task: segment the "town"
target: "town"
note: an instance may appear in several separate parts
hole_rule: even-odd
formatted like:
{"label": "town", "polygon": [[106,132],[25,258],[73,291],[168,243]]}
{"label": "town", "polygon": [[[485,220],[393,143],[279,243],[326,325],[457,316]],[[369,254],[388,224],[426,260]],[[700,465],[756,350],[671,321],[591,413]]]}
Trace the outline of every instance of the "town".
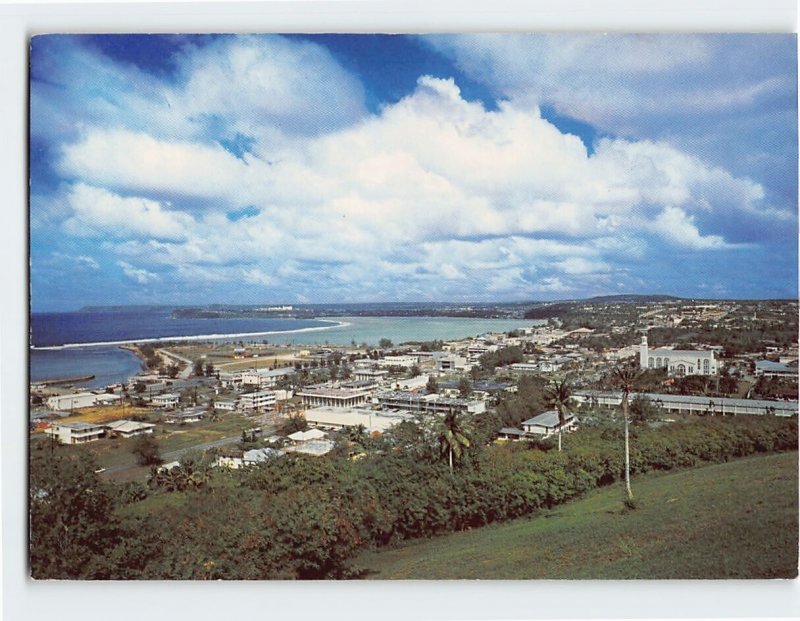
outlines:
{"label": "town", "polygon": [[[536,315],[556,314],[530,327],[458,340],[395,344],[386,339],[373,345],[301,347],[266,342],[142,344],[133,348],[147,369],[127,383],[91,392],[53,383],[31,385],[31,441],[78,445],[99,441],[94,451],[105,477],[142,477],[157,461],[161,470],[180,466],[180,456],[195,449],[212,453],[219,467],[235,468],[292,452],[321,456],[337,448],[359,454],[353,437],[377,437],[399,423],[443,417],[452,411],[485,430],[490,441],[541,441],[598,421],[619,406],[622,398],[613,381],[612,368],[628,361],[640,370],[635,392],[637,409],[646,409],[653,421],[672,421],[677,416],[797,416],[797,302],[698,302],[674,299],[640,302],[611,299],[536,308]],[[570,417],[560,420],[546,398],[547,386],[566,379],[570,390]],[[134,438],[145,435],[152,439],[144,450]]]}

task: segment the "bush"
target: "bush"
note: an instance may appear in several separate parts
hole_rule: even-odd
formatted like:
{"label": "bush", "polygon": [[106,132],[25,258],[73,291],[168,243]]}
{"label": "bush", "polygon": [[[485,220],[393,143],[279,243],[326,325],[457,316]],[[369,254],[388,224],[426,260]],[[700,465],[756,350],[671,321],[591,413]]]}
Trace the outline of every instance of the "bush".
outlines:
{"label": "bush", "polygon": [[[289,456],[225,475],[224,485],[215,488],[215,474],[198,486],[156,487],[150,494],[173,494],[176,502],[159,503],[159,510],[141,521],[129,522],[121,544],[106,540],[98,549],[75,550],[81,559],[107,554],[103,567],[109,577],[195,579],[342,578],[354,575],[348,560],[364,546],[385,546],[399,540],[432,536],[533,514],[579,496],[590,490],[623,479],[623,440],[600,429],[583,429],[571,435],[569,448],[563,452],[529,449],[521,443],[490,447],[475,454],[453,473],[446,464],[409,441],[354,462],[346,458]],[[777,418],[706,418],[652,429],[641,427],[631,449],[631,473],[689,467],[764,452],[797,450],[797,421]],[[118,503],[138,501],[142,491],[131,487],[113,495]],[[626,512],[638,508],[636,500],[624,504]],[[153,442],[149,436],[142,436],[136,444]],[[116,569],[105,569],[117,562]]]}

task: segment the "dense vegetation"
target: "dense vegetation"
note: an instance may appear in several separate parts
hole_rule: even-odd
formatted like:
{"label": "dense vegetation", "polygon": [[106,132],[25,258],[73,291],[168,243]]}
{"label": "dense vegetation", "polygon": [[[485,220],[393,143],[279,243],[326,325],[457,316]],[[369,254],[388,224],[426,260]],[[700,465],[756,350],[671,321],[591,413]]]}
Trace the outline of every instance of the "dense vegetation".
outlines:
{"label": "dense vegetation", "polygon": [[[349,459],[347,449],[325,459],[294,456],[275,459],[246,471],[212,472],[202,460],[183,459],[182,467],[164,477],[153,473],[150,487],[138,483],[116,484],[99,482],[90,458],[45,448],[33,451],[30,470],[31,564],[34,578],[190,578],[194,579],[341,578],[359,575],[350,560],[362,548],[472,528],[532,514],[619,480],[622,473],[621,430],[587,429],[568,436],[563,452],[533,448],[523,444],[482,448],[479,429],[464,427],[461,431],[474,439],[452,471],[435,433],[421,425],[405,423],[379,440],[366,438],[360,460]],[[797,420],[768,418],[700,419],[656,429],[640,428],[635,435],[631,453],[632,473],[690,467],[760,453],[797,449]]]}

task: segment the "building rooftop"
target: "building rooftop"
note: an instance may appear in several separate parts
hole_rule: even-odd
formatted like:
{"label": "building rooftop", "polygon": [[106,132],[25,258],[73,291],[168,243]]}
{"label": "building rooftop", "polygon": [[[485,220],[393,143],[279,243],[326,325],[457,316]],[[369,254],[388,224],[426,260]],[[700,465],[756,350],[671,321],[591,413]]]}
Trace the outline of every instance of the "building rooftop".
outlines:
{"label": "building rooftop", "polygon": [[353,388],[319,387],[308,387],[297,392],[297,396],[313,396],[333,398],[350,398],[362,396],[371,392],[368,388],[353,389]]}
{"label": "building rooftop", "polygon": [[[522,422],[523,425],[535,425],[550,428],[556,428],[559,424],[559,417],[557,412],[553,410],[549,410]],[[575,418],[575,416],[569,413],[565,413],[565,423]]]}
{"label": "building rooftop", "polygon": [[146,429],[150,429],[155,427],[154,424],[128,420],[123,419],[106,423],[105,427],[113,431],[117,431],[123,433],[128,433]]}

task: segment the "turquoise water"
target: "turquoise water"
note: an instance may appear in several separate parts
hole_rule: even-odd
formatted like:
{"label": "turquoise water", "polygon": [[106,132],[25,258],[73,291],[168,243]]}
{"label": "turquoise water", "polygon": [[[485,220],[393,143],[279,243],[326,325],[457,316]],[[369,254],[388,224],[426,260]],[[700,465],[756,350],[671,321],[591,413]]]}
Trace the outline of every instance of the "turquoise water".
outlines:
{"label": "turquoise water", "polygon": [[[291,330],[291,320],[284,320],[281,331],[272,330],[246,335],[241,332],[242,324],[233,318],[227,330],[220,330],[220,321],[214,323],[214,341],[268,342],[281,345],[290,344],[349,345],[353,343],[376,346],[381,338],[388,338],[395,344],[410,341],[448,340],[473,336],[492,331],[509,331],[516,328],[527,327],[543,323],[536,320],[402,317],[337,317],[329,319],[343,324],[321,330],[319,321],[310,328],[307,320],[297,320],[298,330]],[[31,381],[95,374],[96,379],[80,384],[87,387],[101,387],[129,379],[140,370],[140,362],[133,354],[114,345],[100,344],[88,346],[40,349],[30,349],[30,364]],[[182,338],[191,339],[210,334],[202,320],[196,320],[196,334],[184,334]],[[129,323],[123,336],[128,340],[137,339],[137,333],[131,333]],[[220,336],[221,331],[236,335]]]}

